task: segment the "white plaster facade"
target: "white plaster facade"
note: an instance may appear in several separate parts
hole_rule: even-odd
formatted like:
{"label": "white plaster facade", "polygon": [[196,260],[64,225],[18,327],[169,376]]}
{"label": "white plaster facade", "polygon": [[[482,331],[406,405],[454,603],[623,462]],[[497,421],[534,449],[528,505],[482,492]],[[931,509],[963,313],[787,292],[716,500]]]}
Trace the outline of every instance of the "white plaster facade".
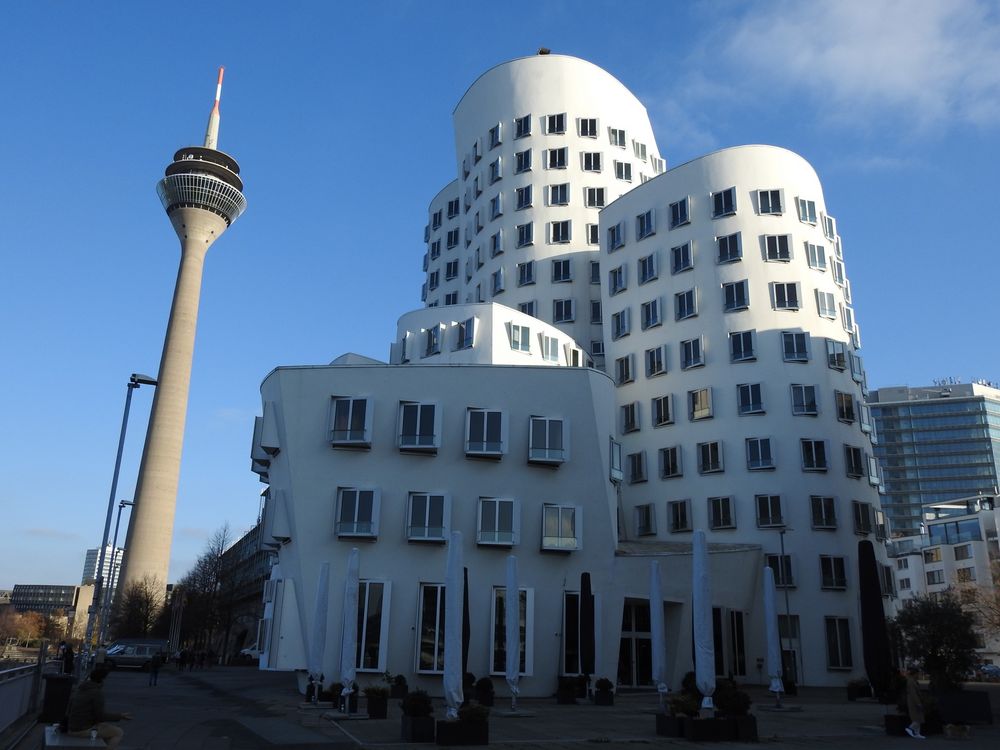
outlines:
{"label": "white plaster facade", "polygon": [[[575,673],[571,613],[582,570],[592,573],[598,602],[597,676],[609,676],[622,686],[649,684],[647,559],[661,556],[672,686],[690,669],[690,531],[705,528],[711,543],[718,672],[753,681],[765,656],[759,573],[765,562],[777,571],[784,645],[787,665],[799,683],[838,686],[862,671],[856,558],[858,539],[883,537],[863,366],[839,235],[812,167],[793,152],[763,145],[726,149],[665,172],[642,105],[612,77],[582,60],[544,54],[499,65],[476,80],[455,111],[458,176],[431,203],[423,307],[400,318],[388,365],[346,354],[327,367],[278,368],[264,381],[252,452],[254,469],[268,485],[263,537],[278,553],[261,630],[262,668],[304,670],[306,664],[319,566],[332,563],[325,675],[335,674],[339,656],[340,611],[347,552],[360,547],[362,581],[378,582],[379,640],[362,671],[404,673],[412,684],[441,692],[421,612],[425,593],[444,580],[444,523],[433,541],[407,533],[414,495],[439,497],[450,528],[462,529],[472,600],[471,672],[493,673],[493,587],[502,586],[504,556],[517,553],[527,599],[525,695],[551,695],[559,675]],[[533,418],[560,419],[566,454],[558,469],[529,460]],[[502,544],[480,544],[483,498],[512,499],[518,532]],[[545,550],[541,532],[547,503],[572,509],[577,547]],[[356,517],[341,517],[345,491],[356,506],[362,489],[371,511],[359,536]],[[548,243],[551,222],[572,221],[570,243]],[[545,169],[540,154],[568,148],[566,168]],[[510,234],[526,222],[534,224],[534,243],[517,248]],[[586,187],[604,186],[606,208],[583,206]],[[489,430],[481,409],[500,415],[470,456],[470,431]],[[532,169],[514,175],[508,165],[524,150],[532,151]],[[517,189],[531,184],[533,205],[510,211]],[[548,205],[552,183],[567,184],[568,205]],[[559,299],[574,299],[574,319],[555,322]],[[679,470],[665,471],[663,448],[679,447]],[[602,172],[584,170],[584,154],[601,152]],[[616,179],[615,161],[632,163],[632,183]],[[534,262],[533,283],[517,284],[522,264]],[[500,179],[475,181],[500,157]],[[562,133],[548,133],[551,115],[562,115]],[[502,215],[482,214],[500,194]],[[607,373],[589,370],[585,349]],[[491,237],[500,231],[500,252],[489,252]],[[578,225],[595,225],[578,244]],[[531,133],[514,137],[524,116]]]}

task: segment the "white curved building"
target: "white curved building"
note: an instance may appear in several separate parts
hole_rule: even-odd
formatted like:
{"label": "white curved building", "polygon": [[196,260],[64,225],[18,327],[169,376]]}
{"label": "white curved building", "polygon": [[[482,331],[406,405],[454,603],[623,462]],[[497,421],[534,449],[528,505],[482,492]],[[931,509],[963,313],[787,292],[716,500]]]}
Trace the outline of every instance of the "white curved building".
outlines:
{"label": "white curved building", "polygon": [[[763,565],[776,569],[786,670],[801,685],[840,685],[862,672],[857,542],[884,532],[858,333],[839,235],[813,168],[788,150],[766,146],[727,148],[665,172],[643,106],[615,79],[586,61],[543,54],[496,66],[474,82],[454,112],[458,177],[433,199],[427,231],[425,306],[400,317],[387,365],[348,354],[325,367],[278,368],[265,379],[252,452],[254,469],[267,484],[263,537],[278,552],[261,633],[262,668],[304,670],[317,618],[315,591],[322,563],[331,562],[331,592],[343,591],[344,562],[352,545],[361,548],[364,642],[355,661],[364,682],[388,669],[435,693],[440,693],[438,604],[442,593],[446,530],[461,529],[470,582],[471,638],[468,668],[476,674],[502,674],[499,603],[505,555],[516,553],[524,589],[523,695],[551,695],[559,678],[580,672],[580,574],[591,572],[596,600],[596,676],[612,677],[623,688],[652,684],[648,560],[660,559],[671,687],[691,668],[691,531],[704,528],[709,539],[716,673],[751,681],[765,654],[761,588]],[[330,597],[323,672],[336,674],[342,603]],[[882,565],[885,596],[891,596],[892,572]]]}
{"label": "white curved building", "polygon": [[598,216],[600,209],[627,191],[665,169],[645,108],[615,77],[587,61],[560,55],[535,55],[500,64],[480,76],[463,96],[453,113],[457,177],[431,201],[426,231],[425,282],[422,297],[427,306],[494,301],[556,325],[586,347],[597,342],[596,353],[600,357],[600,297],[598,273]]}

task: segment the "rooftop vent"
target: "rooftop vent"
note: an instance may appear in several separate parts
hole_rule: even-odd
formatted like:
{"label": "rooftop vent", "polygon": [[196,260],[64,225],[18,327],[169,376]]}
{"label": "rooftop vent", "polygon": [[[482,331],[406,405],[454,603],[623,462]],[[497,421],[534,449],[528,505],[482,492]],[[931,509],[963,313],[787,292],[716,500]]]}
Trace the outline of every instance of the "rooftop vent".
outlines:
{"label": "rooftop vent", "polygon": [[541,47],[540,49],[539,47],[537,54],[540,55],[546,55],[550,54],[551,50],[549,48]]}

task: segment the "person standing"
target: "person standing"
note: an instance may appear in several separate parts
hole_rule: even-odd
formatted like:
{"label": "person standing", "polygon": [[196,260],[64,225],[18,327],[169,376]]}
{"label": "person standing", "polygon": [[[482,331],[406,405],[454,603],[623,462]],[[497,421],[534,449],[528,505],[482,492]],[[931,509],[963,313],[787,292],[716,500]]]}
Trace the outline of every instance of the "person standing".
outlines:
{"label": "person standing", "polygon": [[921,732],[921,725],[925,722],[924,710],[919,691],[919,686],[916,679],[916,669],[912,668],[907,671],[906,680],[906,696],[907,710],[911,723],[904,729],[910,737],[918,739],[927,739]]}
{"label": "person standing", "polygon": [[163,661],[160,651],[156,651],[153,655],[150,662],[150,669],[149,686],[156,686],[158,681],[158,674]]}
{"label": "person standing", "polygon": [[95,668],[87,680],[78,686],[71,697],[67,713],[68,735],[83,738],[89,737],[91,730],[95,730],[108,748],[117,748],[124,735],[124,730],[108,722],[132,719],[128,712],[116,713],[105,711],[104,696],[102,690],[103,683],[108,674],[107,669]]}
{"label": "person standing", "polygon": [[75,660],[75,656],[71,644],[66,644],[62,653],[63,667],[63,673],[71,675],[73,674]]}

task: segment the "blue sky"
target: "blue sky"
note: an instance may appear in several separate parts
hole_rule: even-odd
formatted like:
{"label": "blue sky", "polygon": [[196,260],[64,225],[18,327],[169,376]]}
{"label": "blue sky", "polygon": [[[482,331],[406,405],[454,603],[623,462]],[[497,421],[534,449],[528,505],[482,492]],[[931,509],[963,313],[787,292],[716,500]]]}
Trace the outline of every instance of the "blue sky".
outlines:
{"label": "blue sky", "polygon": [[[249,469],[250,427],[260,408],[259,383],[275,365],[326,363],[347,350],[385,359],[398,315],[418,305],[427,203],[455,174],[450,113],[466,89],[486,68],[544,47],[590,60],[615,75],[646,104],[668,167],[721,147],[749,143],[776,144],[800,153],[817,169],[842,236],[871,385],[926,384],[939,377],[1000,379],[996,326],[996,176],[1000,163],[1000,6],[996,0],[787,2],[538,2],[519,6],[516,19],[495,2],[371,2],[55,3],[6,3],[0,34],[0,258],[2,452],[9,470],[0,488],[0,585],[78,582],[86,548],[99,545],[128,375],[156,372],[178,261],[177,242],[153,189],[176,148],[202,141],[218,64],[226,65],[220,147],[241,161],[249,210],[210,251],[206,265],[171,567],[172,581],[188,569],[211,533],[227,521],[238,534],[255,523],[261,486]],[[118,498],[132,496],[152,390],[136,391]]]}

